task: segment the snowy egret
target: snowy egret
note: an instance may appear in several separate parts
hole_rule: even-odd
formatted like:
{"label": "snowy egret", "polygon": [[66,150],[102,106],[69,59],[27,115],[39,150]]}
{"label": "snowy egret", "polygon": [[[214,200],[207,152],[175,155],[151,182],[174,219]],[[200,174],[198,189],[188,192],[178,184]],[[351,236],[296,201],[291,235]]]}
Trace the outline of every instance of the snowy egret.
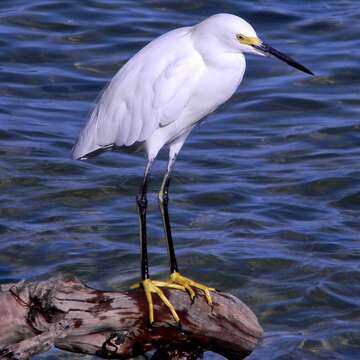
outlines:
{"label": "snowy egret", "polygon": [[[261,41],[252,26],[241,18],[230,14],[216,14],[194,26],[175,29],[150,42],[130,59],[117,73],[110,82],[100,97],[86,125],[80,133],[78,140],[73,149],[73,159],[85,159],[106,150],[121,147],[143,146],[147,156],[147,164],[136,200],[138,209],[140,231],[141,263],[141,282],[137,285],[143,287],[149,306],[149,314],[150,324],[154,321],[152,294],[157,294],[168,308],[175,320],[180,321],[176,311],[160,288],[173,288],[188,292],[192,300],[195,295],[194,289],[199,289],[203,292],[208,303],[213,304],[210,292],[215,290],[182,276],[179,272],[175,254],[168,211],[168,193],[171,175],[177,156],[187,137],[195,125],[233,95],[242,80],[246,65],[244,53],[266,56],[273,56],[306,73],[313,75],[312,72],[292,59]],[[170,279],[166,281],[157,281],[150,279],[148,265],[146,222],[147,196],[147,185],[151,167],[159,151],[165,145],[169,145],[169,160],[159,194],[159,201],[168,249],[170,264]]]}

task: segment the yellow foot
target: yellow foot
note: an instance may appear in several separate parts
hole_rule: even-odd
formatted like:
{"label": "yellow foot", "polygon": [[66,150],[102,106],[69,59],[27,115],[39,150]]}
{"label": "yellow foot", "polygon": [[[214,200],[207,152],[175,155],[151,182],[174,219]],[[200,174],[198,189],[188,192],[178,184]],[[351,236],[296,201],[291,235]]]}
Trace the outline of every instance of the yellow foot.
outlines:
{"label": "yellow foot", "polygon": [[177,272],[173,272],[170,277],[171,281],[175,284],[181,285],[189,294],[192,301],[195,297],[195,293],[193,289],[193,287],[199,289],[203,291],[207,301],[209,305],[212,305],[212,299],[210,293],[210,291],[215,291],[215,289],[213,288],[208,287],[183,276],[179,273]]}
{"label": "yellow foot", "polygon": [[155,281],[157,280],[146,279],[137,284],[134,285],[130,288],[137,288],[141,286],[144,289],[147,300],[149,307],[149,320],[151,325],[154,321],[154,308],[152,298],[152,294],[155,293],[159,296],[163,303],[166,305],[176,322],[181,322],[173,306],[164,294],[160,287],[176,289],[183,291],[186,291],[185,287],[179,284],[173,282]]}

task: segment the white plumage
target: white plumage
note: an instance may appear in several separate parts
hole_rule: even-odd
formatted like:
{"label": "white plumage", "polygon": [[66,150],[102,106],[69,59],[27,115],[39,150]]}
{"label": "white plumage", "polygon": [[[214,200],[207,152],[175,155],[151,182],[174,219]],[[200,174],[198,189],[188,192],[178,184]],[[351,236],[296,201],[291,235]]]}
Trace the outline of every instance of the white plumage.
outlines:
{"label": "white plumage", "polygon": [[144,142],[148,157],[154,158],[163,145],[172,142],[192,128],[201,119],[213,111],[233,94],[242,80],[245,68],[245,60],[240,48],[247,46],[249,52],[257,52],[249,46],[240,44],[236,37],[238,33],[255,38],[256,34],[250,25],[236,16],[228,14],[217,14],[195,26],[176,29],[161,36],[148,44],[130,59],[113,78],[99,99],[73,150],[73,157],[77,159],[97,150],[115,145],[119,147],[132,145],[137,142]]}

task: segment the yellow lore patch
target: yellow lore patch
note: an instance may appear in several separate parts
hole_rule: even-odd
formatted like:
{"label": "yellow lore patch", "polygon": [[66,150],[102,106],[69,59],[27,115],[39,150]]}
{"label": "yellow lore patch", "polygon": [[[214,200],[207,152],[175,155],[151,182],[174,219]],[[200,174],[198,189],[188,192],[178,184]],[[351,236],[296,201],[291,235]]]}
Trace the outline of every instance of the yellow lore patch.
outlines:
{"label": "yellow lore patch", "polygon": [[240,34],[238,34],[237,37],[238,41],[242,44],[247,45],[259,45],[261,44],[261,40],[260,39],[256,37],[244,36]]}

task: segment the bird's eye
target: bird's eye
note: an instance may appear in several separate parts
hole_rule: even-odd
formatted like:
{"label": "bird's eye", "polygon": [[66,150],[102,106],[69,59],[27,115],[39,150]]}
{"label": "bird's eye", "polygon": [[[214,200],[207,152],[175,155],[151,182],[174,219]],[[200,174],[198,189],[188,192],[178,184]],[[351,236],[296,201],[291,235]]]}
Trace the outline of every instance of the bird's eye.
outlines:
{"label": "bird's eye", "polygon": [[240,34],[237,34],[236,37],[239,41],[244,39],[244,36]]}

